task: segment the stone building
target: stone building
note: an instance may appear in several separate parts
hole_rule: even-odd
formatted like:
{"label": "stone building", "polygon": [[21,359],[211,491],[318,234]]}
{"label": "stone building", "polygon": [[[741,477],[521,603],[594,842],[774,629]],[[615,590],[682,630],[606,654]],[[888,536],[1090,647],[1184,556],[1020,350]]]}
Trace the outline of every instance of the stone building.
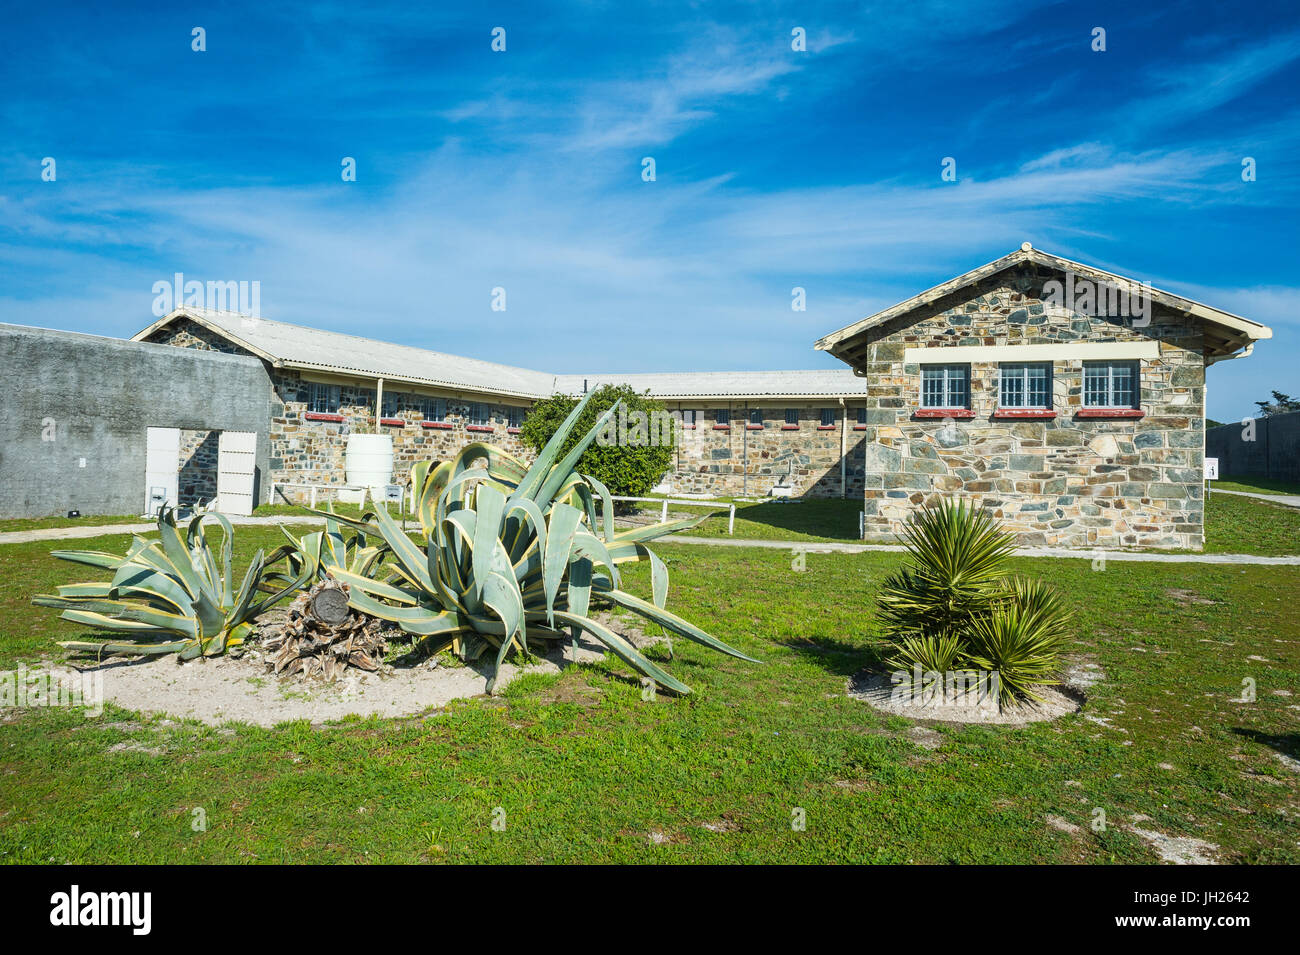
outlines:
{"label": "stone building", "polygon": [[942,494],[966,498],[1003,518],[1026,545],[1201,548],[1203,537],[1205,367],[1249,353],[1255,341],[1272,335],[1265,326],[1113,274],[1024,246],[1015,252],[824,337],[816,346],[847,362],[849,369],[769,372],[564,375],[519,368],[338,333],[185,306],[143,329],[134,340],[253,356],[262,362],[271,399],[269,481],[285,499],[302,500],[308,487],[345,484],[344,456],[348,434],[379,431],[394,437],[396,480],[403,481],[414,460],[449,457],[471,440],[488,440],[527,458],[517,433],[531,404],[554,393],[578,395],[605,383],[627,384],[664,402],[681,424],[674,465],[662,485],[673,493],[705,495],[863,496],[865,537],[891,541],[913,508]]}
{"label": "stone building", "polygon": [[866,539],[891,540],[913,508],[942,494],[966,498],[1003,518],[1025,544],[1072,546],[1134,546],[1199,549],[1203,542],[1203,496],[1205,368],[1214,362],[1249,354],[1255,340],[1272,336],[1263,325],[1110,273],[1039,251],[1025,244],[1022,249],[824,337],[816,346],[841,358],[867,381],[864,480]]}
{"label": "stone building", "polygon": [[136,341],[253,356],[262,360],[271,397],[269,490],[274,485],[278,500],[303,501],[311,488],[345,485],[345,453],[348,434],[379,431],[393,437],[395,478],[404,483],[411,464],[421,459],[446,459],[470,441],[487,440],[527,460],[531,453],[518,439],[519,425],[533,401],[558,393],[577,395],[605,384],[626,384],[659,398],[681,424],[673,468],[663,485],[677,495],[769,495],[858,496],[862,489],[866,383],[848,369],[773,372],[559,375],[229,313],[182,306],[134,336]]}

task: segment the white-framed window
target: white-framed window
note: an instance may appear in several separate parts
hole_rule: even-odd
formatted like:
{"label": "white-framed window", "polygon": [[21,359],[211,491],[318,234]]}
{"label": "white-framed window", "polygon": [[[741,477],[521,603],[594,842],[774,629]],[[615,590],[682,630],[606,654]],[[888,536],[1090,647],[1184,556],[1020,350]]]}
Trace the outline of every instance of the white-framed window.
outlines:
{"label": "white-framed window", "polygon": [[762,409],[758,408],[749,409],[748,423],[752,425],[764,425],[764,418]]}
{"label": "white-framed window", "polygon": [[468,424],[484,426],[491,424],[490,409],[488,403],[478,402],[471,402],[469,408]]}
{"label": "white-framed window", "polygon": [[697,409],[680,409],[680,419],[683,426],[694,427],[697,419]]}
{"label": "white-framed window", "polygon": [[970,364],[936,365],[922,365],[921,407],[939,409],[969,409],[970,383]]}
{"label": "white-framed window", "polygon": [[726,408],[720,408],[715,410],[715,423],[721,425],[730,425],[730,411]]}
{"label": "white-framed window", "polygon": [[307,382],[307,411],[314,413],[337,414],[341,405],[341,386],[315,382]]}
{"label": "white-framed window", "polygon": [[507,417],[508,427],[513,428],[517,428],[521,427],[524,416],[524,409],[517,406],[511,406],[507,408]]}
{"label": "white-framed window", "polygon": [[405,407],[404,396],[399,393],[385,391],[382,402],[381,418],[396,418]]}
{"label": "white-framed window", "polygon": [[799,412],[797,408],[785,408],[785,425],[799,425]]}
{"label": "white-framed window", "polygon": [[1137,408],[1139,404],[1139,370],[1137,361],[1084,361],[1084,389],[1083,402],[1085,407],[1116,408]]}
{"label": "white-framed window", "polygon": [[820,409],[820,423],[822,427],[829,427],[835,424],[836,413],[834,408],[830,407],[824,407]]}
{"label": "white-framed window", "polygon": [[436,397],[422,396],[418,400],[418,407],[423,419],[427,421],[440,422],[445,420],[447,407],[445,399]]}
{"label": "white-framed window", "polygon": [[1047,409],[1051,407],[1052,393],[1052,365],[1048,363],[1003,363],[1000,367],[999,407],[1015,409]]}

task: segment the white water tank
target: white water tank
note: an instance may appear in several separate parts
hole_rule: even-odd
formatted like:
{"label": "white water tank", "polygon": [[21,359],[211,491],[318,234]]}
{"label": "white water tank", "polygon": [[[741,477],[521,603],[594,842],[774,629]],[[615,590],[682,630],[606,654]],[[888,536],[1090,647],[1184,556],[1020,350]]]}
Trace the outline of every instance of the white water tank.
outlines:
{"label": "white water tank", "polygon": [[347,484],[371,489],[373,498],[382,499],[383,487],[392,483],[394,456],[392,435],[382,434],[365,434],[353,433],[348,436],[345,455],[345,475]]}

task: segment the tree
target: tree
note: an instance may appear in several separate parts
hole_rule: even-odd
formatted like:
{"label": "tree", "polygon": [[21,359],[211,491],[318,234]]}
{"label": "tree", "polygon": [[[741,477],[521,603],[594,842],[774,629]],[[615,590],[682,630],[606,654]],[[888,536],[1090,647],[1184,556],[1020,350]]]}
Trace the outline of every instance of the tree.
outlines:
{"label": "tree", "polygon": [[[566,453],[595,425],[599,417],[619,400],[623,405],[603,434],[579,458],[576,470],[605,484],[614,496],[644,496],[663,476],[673,464],[673,443],[675,435],[668,412],[661,403],[629,386],[603,385],[595,391],[563,447]],[[575,397],[557,394],[536,403],[523,420],[520,439],[535,451],[541,451],[579,401]]]}
{"label": "tree", "polygon": [[1274,390],[1271,393],[1273,401],[1255,401],[1260,410],[1260,416],[1265,417],[1276,414],[1300,411],[1300,400]]}

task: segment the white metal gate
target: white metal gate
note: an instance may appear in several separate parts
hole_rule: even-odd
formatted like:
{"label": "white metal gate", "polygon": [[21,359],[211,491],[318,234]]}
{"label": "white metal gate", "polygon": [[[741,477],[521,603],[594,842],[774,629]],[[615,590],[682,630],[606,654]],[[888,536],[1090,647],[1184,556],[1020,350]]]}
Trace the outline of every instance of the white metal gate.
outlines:
{"label": "white metal gate", "polygon": [[163,504],[174,508],[178,503],[178,479],[180,448],[180,429],[148,427],[146,431],[146,447],[144,504],[143,513],[153,516]]}
{"label": "white metal gate", "polygon": [[257,433],[251,432],[221,431],[219,439],[217,493],[217,509],[224,514],[245,516],[251,514],[255,503],[254,498],[257,440]]}

